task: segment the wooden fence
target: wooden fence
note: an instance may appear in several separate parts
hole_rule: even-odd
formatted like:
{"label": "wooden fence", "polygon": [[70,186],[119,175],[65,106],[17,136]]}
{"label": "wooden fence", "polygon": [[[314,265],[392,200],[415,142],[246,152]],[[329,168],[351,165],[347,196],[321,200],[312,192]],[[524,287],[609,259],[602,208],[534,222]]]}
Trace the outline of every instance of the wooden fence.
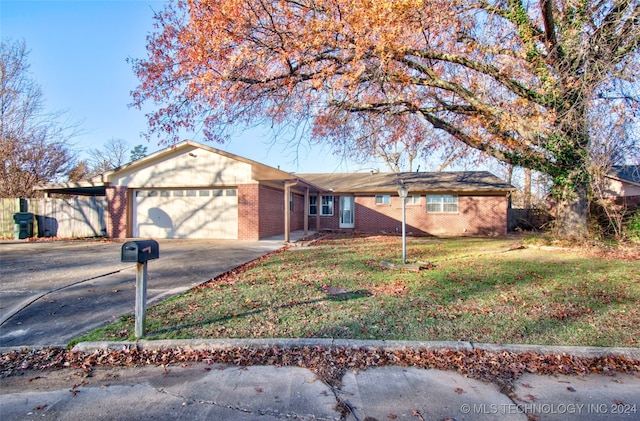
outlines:
{"label": "wooden fence", "polygon": [[535,208],[531,209],[526,209],[510,208],[508,211],[508,231],[521,230],[527,231],[532,230],[542,230],[548,227],[552,219],[551,215],[547,212],[543,210]]}
{"label": "wooden fence", "polygon": [[50,198],[38,199],[0,199],[0,238],[14,238],[15,232],[14,214],[21,211],[33,213],[36,219],[32,234],[37,237],[48,237],[71,238],[106,236],[106,216],[107,202],[105,197],[75,197],[66,199],[54,199]]}

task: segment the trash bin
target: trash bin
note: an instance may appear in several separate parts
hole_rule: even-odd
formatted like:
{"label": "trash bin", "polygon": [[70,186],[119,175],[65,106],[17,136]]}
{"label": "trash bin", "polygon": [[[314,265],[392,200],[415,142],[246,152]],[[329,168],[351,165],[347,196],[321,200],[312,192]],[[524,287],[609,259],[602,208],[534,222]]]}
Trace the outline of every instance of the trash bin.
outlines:
{"label": "trash bin", "polygon": [[23,239],[33,237],[33,231],[35,219],[35,214],[28,212],[20,212],[13,215],[15,225],[14,226],[14,231],[15,239]]}

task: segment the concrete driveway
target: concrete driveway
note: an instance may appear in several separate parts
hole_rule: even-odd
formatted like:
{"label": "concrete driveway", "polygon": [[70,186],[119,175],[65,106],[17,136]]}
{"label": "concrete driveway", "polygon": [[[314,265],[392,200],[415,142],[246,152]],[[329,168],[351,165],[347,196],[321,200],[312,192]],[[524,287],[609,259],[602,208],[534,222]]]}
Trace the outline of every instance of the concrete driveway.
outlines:
{"label": "concrete driveway", "polygon": [[[135,306],[135,263],[120,263],[121,242],[84,240],[79,241],[24,242],[10,241],[0,242],[0,347],[43,346],[64,346],[73,338],[116,320],[124,314],[133,314]],[[150,304],[187,290],[251,260],[282,247],[283,241],[267,241],[255,242],[224,240],[159,240],[161,258],[148,262],[147,300]]]}

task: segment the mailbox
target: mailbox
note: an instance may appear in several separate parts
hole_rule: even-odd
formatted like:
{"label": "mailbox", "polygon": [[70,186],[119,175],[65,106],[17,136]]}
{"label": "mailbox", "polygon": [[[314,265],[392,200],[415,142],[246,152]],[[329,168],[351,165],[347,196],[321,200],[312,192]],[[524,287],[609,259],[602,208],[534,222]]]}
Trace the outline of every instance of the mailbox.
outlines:
{"label": "mailbox", "polygon": [[121,262],[132,262],[143,263],[150,260],[159,258],[159,246],[157,241],[153,240],[138,240],[124,243],[121,250]]}

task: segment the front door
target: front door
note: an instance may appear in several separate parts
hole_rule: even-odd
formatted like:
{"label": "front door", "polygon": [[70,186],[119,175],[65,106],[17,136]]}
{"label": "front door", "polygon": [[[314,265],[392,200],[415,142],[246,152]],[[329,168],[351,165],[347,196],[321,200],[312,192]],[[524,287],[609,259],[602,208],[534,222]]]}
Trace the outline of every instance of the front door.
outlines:
{"label": "front door", "polygon": [[340,221],[339,228],[354,228],[354,196],[340,196]]}

